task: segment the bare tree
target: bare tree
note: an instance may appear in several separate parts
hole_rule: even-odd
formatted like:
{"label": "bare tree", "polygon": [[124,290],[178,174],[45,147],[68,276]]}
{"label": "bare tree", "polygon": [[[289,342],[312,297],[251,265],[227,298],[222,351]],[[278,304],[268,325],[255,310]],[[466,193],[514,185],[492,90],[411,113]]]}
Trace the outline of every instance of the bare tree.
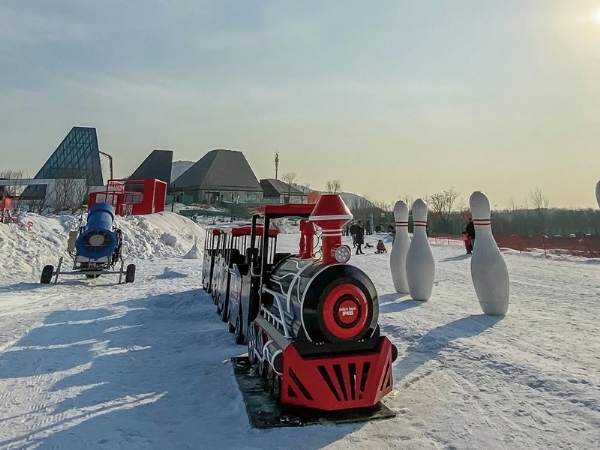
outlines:
{"label": "bare tree", "polygon": [[427,197],[425,197],[432,214],[431,215],[433,220],[438,220],[438,226],[442,227],[437,231],[448,230],[450,225],[450,216],[454,204],[459,195],[453,187],[448,190],[437,193]]}
{"label": "bare tree", "polygon": [[291,194],[292,184],[296,178],[297,174],[296,172],[288,172],[284,174],[281,176],[283,182],[285,182],[288,186],[288,193],[286,203],[290,203]]}
{"label": "bare tree", "polygon": [[530,191],[530,198],[533,209],[541,210],[543,209],[547,209],[549,205],[549,198],[543,194],[540,188],[536,186],[536,188]]}
{"label": "bare tree", "polygon": [[432,212],[440,218],[447,217],[451,213],[454,203],[459,196],[459,193],[455,191],[453,187],[448,190],[437,193],[427,197],[426,199]]}
{"label": "bare tree", "polygon": [[57,192],[57,198],[59,201],[55,206],[55,210],[57,209],[74,212],[78,210],[83,204],[88,190],[86,185],[75,179],[62,179],[60,180],[56,180],[55,188]]}
{"label": "bare tree", "polygon": [[404,202],[410,210],[412,208],[412,204],[414,201],[413,197],[407,194],[404,194],[404,196],[399,196],[399,200],[405,201]]}
{"label": "bare tree", "polygon": [[336,194],[341,191],[341,180],[337,179],[335,180],[328,180],[326,183],[326,191],[329,193]]}

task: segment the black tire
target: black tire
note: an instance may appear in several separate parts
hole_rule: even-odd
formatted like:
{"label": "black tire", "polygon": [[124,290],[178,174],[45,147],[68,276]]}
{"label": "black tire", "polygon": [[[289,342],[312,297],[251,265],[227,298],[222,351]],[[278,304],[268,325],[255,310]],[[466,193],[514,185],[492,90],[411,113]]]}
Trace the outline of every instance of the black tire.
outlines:
{"label": "black tire", "polygon": [[255,353],[256,343],[255,328],[253,324],[251,324],[249,330],[248,335],[248,358],[250,365],[252,365],[256,364],[257,360]]}
{"label": "black tire", "polygon": [[222,314],[222,310],[219,303],[217,303],[216,306],[216,312],[219,316],[220,315]]}
{"label": "black tire", "polygon": [[281,402],[280,401],[281,395],[281,376],[277,375],[272,369],[273,377],[271,395],[272,395],[277,403]]}
{"label": "black tire", "polygon": [[268,389],[269,378],[269,372],[268,363],[266,360],[262,361],[259,360],[257,367],[257,372],[260,377],[266,379],[267,381],[267,391],[269,388]]}
{"label": "black tire", "polygon": [[[265,388],[268,394],[272,396],[273,388],[273,380],[274,372],[270,366],[265,371],[265,373],[264,377],[266,380],[266,384]],[[269,364],[266,361],[265,362],[265,364]]]}
{"label": "black tire", "polygon": [[51,281],[54,269],[54,265],[47,265],[43,267],[42,274],[41,273],[40,283],[45,284],[49,284]]}
{"label": "black tire", "polygon": [[241,345],[243,345],[245,340],[245,336],[242,332],[242,328],[241,321],[242,313],[241,308],[237,317],[234,330],[234,336],[236,344]]}
{"label": "black tire", "polygon": [[228,305],[226,304],[224,304],[221,313],[221,321],[225,323],[228,322]]}
{"label": "black tire", "polygon": [[235,327],[230,322],[228,325],[228,329],[229,333],[234,333],[235,331]]}
{"label": "black tire", "polygon": [[135,274],[136,268],[135,264],[130,264],[127,266],[125,278],[125,283],[133,283],[135,279]]}

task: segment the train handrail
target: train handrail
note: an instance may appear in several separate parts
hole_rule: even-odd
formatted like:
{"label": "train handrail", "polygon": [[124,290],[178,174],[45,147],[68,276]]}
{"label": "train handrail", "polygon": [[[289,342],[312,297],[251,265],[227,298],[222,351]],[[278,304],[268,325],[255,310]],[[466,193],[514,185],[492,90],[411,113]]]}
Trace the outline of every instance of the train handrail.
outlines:
{"label": "train handrail", "polygon": [[[272,316],[272,319],[276,321],[281,325],[283,331],[286,338],[290,338],[291,336],[288,330],[287,323],[285,322],[284,313],[281,300],[280,298],[280,294],[264,286],[262,288],[262,292],[267,293],[273,296],[275,300],[280,314],[279,318],[275,317],[275,315],[269,311],[268,314]],[[263,311],[268,311],[263,306]]]}

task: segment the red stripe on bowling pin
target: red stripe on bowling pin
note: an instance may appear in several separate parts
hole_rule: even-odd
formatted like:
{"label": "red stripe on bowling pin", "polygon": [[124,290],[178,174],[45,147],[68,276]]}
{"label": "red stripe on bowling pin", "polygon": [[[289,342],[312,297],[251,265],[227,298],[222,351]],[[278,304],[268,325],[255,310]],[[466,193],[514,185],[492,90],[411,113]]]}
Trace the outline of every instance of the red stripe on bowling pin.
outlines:
{"label": "red stripe on bowling pin", "polygon": [[427,224],[427,222],[425,221],[414,221],[413,224],[415,226],[421,226],[425,227]]}
{"label": "red stripe on bowling pin", "polygon": [[473,223],[476,225],[483,226],[491,225],[491,219],[473,219]]}
{"label": "red stripe on bowling pin", "polygon": [[406,227],[408,226],[408,222],[395,222],[395,225],[399,227]]}

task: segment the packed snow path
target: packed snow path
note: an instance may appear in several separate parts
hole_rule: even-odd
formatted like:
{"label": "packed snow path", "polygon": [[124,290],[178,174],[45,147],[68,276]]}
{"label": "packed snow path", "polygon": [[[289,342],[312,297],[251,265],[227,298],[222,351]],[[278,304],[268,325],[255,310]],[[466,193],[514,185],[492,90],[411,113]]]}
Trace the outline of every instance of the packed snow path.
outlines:
{"label": "packed snow path", "polygon": [[[201,260],[170,258],[139,261],[136,283],[117,286],[114,276],[91,280],[64,277],[59,285],[39,286],[36,276],[2,280],[0,288],[0,449],[38,448],[43,449],[218,449],[235,448],[254,449],[381,448],[510,449],[553,448],[588,449],[600,447],[600,305],[600,266],[592,261],[548,260],[512,252],[505,255],[511,278],[511,307],[504,319],[482,316],[470,279],[468,258],[460,246],[434,245],[436,282],[431,300],[423,304],[393,293],[387,255],[368,253],[350,260],[372,276],[380,296],[382,329],[400,349],[394,368],[395,389],[384,402],[399,414],[395,419],[358,425],[288,428],[265,431],[251,430],[228,358],[242,352],[217,316],[211,299],[199,289]],[[293,248],[298,236],[283,235],[280,242]]]}

